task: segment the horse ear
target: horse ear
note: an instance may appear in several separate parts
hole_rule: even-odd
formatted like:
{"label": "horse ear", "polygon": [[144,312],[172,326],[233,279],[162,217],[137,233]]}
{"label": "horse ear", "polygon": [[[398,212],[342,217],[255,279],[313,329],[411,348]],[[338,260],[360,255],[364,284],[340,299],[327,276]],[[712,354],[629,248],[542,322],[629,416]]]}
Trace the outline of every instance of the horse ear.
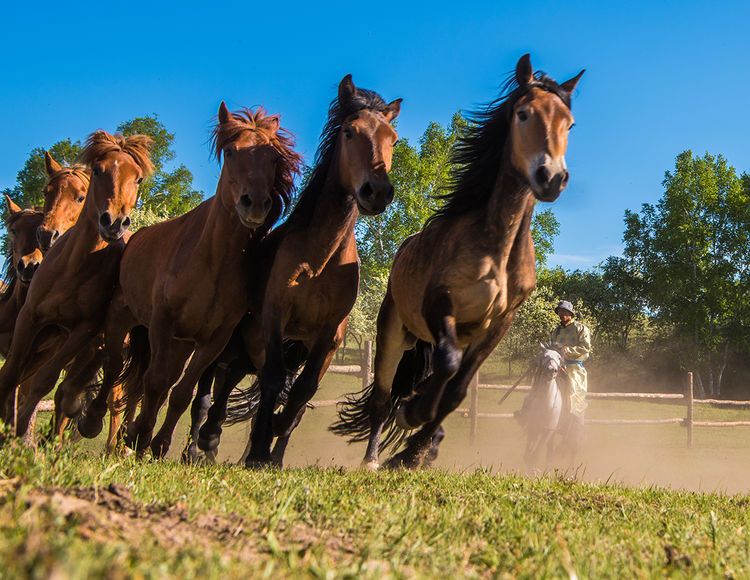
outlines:
{"label": "horse ear", "polygon": [[224,101],[222,101],[220,105],[218,115],[220,124],[224,124],[230,121],[233,117],[231,113],[228,109]]}
{"label": "horse ear", "polygon": [[45,151],[45,166],[47,174],[50,177],[64,168],[52,157],[49,151]]}
{"label": "horse ear", "polygon": [[391,122],[397,118],[400,112],[401,103],[403,99],[398,98],[387,105],[385,113],[385,116],[388,122]]}
{"label": "horse ear", "polygon": [[347,74],[341,81],[338,88],[338,99],[341,104],[348,102],[356,93],[356,87],[353,82],[351,74]]}
{"label": "horse ear", "polygon": [[533,71],[530,59],[530,54],[527,53],[520,58],[517,63],[515,72],[516,80],[519,86],[522,87],[532,82],[533,78]]}
{"label": "horse ear", "polygon": [[20,212],[23,210],[6,194],[5,196],[6,200],[7,208],[10,214],[12,215]]}
{"label": "horse ear", "polygon": [[569,93],[572,93],[575,89],[581,78],[585,72],[585,69],[582,69],[577,75],[561,84],[560,87]]}

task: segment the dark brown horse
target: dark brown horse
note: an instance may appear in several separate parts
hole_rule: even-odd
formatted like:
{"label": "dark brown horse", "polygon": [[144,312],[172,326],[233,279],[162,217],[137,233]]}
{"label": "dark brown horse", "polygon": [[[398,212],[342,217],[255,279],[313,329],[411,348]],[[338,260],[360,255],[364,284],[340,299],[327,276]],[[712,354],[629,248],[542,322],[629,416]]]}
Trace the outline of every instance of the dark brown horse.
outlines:
{"label": "dark brown horse", "polygon": [[[140,135],[128,137],[114,136],[99,130],[90,136],[81,154],[81,161],[92,169],[92,177],[82,212],[74,226],[55,243],[34,275],[25,303],[18,316],[8,357],[0,373],[0,408],[5,410],[5,421],[10,422],[13,407],[9,403],[16,385],[33,374],[28,392],[18,413],[16,431],[20,436],[26,431],[29,419],[40,399],[53,388],[62,369],[100,334],[105,313],[115,285],[119,261],[124,245],[122,238],[130,223],[129,215],[136,201],[138,185],[152,170],[149,154],[150,138]],[[48,353],[38,353],[45,340],[53,337],[59,341],[59,347]]]}
{"label": "dark brown horse", "polygon": [[[470,379],[510,327],[515,312],[535,287],[535,255],[530,229],[535,201],[554,202],[569,182],[565,158],[569,131],[574,122],[570,110],[571,94],[583,73],[560,85],[542,73],[533,74],[528,54],[520,59],[506,93],[480,114],[454,150],[452,191],[445,196],[445,204],[418,233],[404,241],[396,256],[378,319],[374,385],[345,405],[333,430],[355,441],[369,440],[364,464],[376,469],[383,428],[396,422],[401,428],[420,429],[409,438],[406,448],[390,461],[393,466],[415,467],[432,462],[443,434],[441,423],[464,399]],[[393,430],[385,443],[395,439]]]}
{"label": "dark brown horse", "polygon": [[[355,222],[360,212],[371,215],[381,213],[393,199],[393,188],[387,175],[391,165],[392,148],[398,137],[391,124],[400,111],[400,99],[387,104],[377,93],[356,87],[348,74],[340,83],[337,98],[332,102],[313,170],[296,206],[286,221],[259,244],[257,265],[251,278],[253,286],[250,317],[243,330],[246,347],[256,368],[260,368],[260,401],[251,436],[251,449],[246,461],[247,466],[265,465],[271,461],[271,446],[274,436],[278,436],[276,460],[280,462],[290,434],[301,418],[306,404],[314,394],[345,332],[348,315],[356,299],[359,280],[359,263],[354,234]],[[288,380],[284,341],[302,342],[307,352],[303,370],[294,382],[282,411],[274,415],[279,396]]]}
{"label": "dark brown horse", "polygon": [[[247,263],[254,241],[264,235],[281,214],[289,198],[302,159],[292,150],[292,137],[280,127],[279,117],[267,115],[262,109],[231,114],[222,102],[214,135],[215,154],[224,160],[216,195],[183,216],[139,230],[129,242],[121,263],[119,285],[109,310],[105,333],[105,358],[104,385],[79,424],[82,435],[93,436],[100,430],[109,391],[122,370],[121,348],[126,334],[130,331],[132,365],[147,369],[142,378],[138,375],[124,385],[129,402],[143,394],[141,413],[128,427],[127,444],[142,452],[150,443],[154,456],[161,456],[167,451],[176,422],[190,403],[195,384],[206,369],[221,353],[241,318],[248,310]],[[152,434],[160,408],[176,379],[164,425],[152,443]],[[148,348],[143,348],[146,327]]]}
{"label": "dark brown horse", "polygon": [[37,228],[41,225],[44,215],[42,211],[32,209],[22,210],[10,197],[6,196],[7,214],[5,221],[8,238],[8,252],[5,263],[3,275],[4,288],[0,294],[0,353],[6,356],[10,347],[10,343],[18,314],[25,301],[29,284],[43,257],[38,245],[36,236]]}

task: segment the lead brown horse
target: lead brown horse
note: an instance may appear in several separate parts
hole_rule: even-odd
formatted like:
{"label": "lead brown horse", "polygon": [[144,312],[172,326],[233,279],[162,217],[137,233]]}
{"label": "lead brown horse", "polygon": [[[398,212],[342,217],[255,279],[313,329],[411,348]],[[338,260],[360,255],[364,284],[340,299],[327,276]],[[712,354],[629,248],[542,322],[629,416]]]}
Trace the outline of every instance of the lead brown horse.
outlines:
{"label": "lead brown horse", "polygon": [[[142,135],[126,137],[97,131],[89,137],[79,159],[92,170],[92,177],[82,211],[74,226],[53,245],[33,277],[25,303],[18,316],[8,357],[0,372],[0,408],[4,410],[6,424],[12,420],[12,407],[9,403],[16,385],[33,374],[28,391],[18,412],[16,431],[18,435],[23,435],[39,400],[52,389],[62,369],[100,334],[105,313],[115,285],[119,261],[124,245],[123,237],[130,224],[130,213],[136,201],[138,185],[153,169],[149,156],[150,138]],[[39,353],[40,348],[47,339],[59,340],[59,347],[52,352]]]}
{"label": "lead brown horse", "polygon": [[[387,104],[376,92],[357,88],[348,74],[340,83],[337,98],[332,102],[313,170],[296,206],[286,221],[261,242],[252,281],[251,315],[243,329],[246,347],[256,368],[262,368],[259,380],[260,400],[252,431],[250,451],[246,460],[246,466],[262,466],[272,462],[271,447],[274,436],[279,436],[273,458],[280,463],[291,432],[302,417],[306,404],[316,391],[344,334],[349,313],[356,299],[359,280],[359,262],[353,229],[360,212],[370,215],[382,213],[393,199],[394,191],[388,176],[397,135],[392,125],[400,110],[401,98]],[[282,412],[273,414],[287,381],[288,370],[285,358],[285,341],[296,341],[305,347],[304,367],[292,385]]]}
{"label": "lead brown horse", "polygon": [[[248,306],[247,261],[252,258],[253,246],[278,219],[288,201],[302,160],[294,150],[291,135],[280,127],[279,116],[265,114],[263,109],[233,113],[222,102],[214,135],[215,155],[224,160],[216,194],[185,215],[138,231],[129,242],[122,261],[118,288],[109,310],[105,333],[105,356],[104,385],[79,424],[79,430],[87,437],[100,431],[109,392],[122,369],[121,349],[126,333],[133,329],[130,335],[133,368],[146,369],[142,377],[138,373],[125,382],[126,396],[131,407],[142,392],[141,412],[129,426],[125,443],[141,452],[150,444],[154,455],[160,457],[168,450],[177,421],[189,404],[195,384],[206,369],[221,353]],[[163,426],[155,439],[151,441],[158,413],[171,387],[179,377],[170,397],[170,407]],[[143,345],[147,328],[148,349]]]}
{"label": "lead brown horse", "polygon": [[[445,203],[420,232],[407,239],[397,253],[378,318],[374,384],[345,404],[332,430],[354,441],[369,440],[364,464],[377,469],[383,428],[395,426],[416,431],[409,439],[405,449],[391,459],[390,465],[412,468],[428,464],[435,458],[443,433],[441,423],[464,399],[470,379],[510,327],[515,313],[535,287],[535,254],[530,229],[535,201],[554,202],[569,182],[565,158],[569,131],[573,124],[570,97],[583,72],[561,85],[541,73],[534,74],[527,54],[520,59],[503,95],[479,114],[453,151],[452,191],[445,196]],[[397,431],[391,429],[384,443],[397,442]]]}

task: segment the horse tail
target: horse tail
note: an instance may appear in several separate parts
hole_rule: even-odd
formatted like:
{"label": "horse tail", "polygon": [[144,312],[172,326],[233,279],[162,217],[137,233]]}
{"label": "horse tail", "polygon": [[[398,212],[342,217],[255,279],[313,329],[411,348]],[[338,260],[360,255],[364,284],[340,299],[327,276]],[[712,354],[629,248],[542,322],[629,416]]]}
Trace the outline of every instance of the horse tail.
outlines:
{"label": "horse tail", "polygon": [[[253,418],[256,414],[260,404],[261,388],[259,378],[257,374],[247,389],[235,388],[229,397],[227,406],[226,425],[232,425],[245,422]],[[281,407],[285,405],[292,386],[300,369],[307,359],[308,353],[307,349],[300,341],[285,341],[283,345],[286,376],[284,386],[277,399],[277,406]]]}
{"label": "horse tail", "polygon": [[144,394],[143,376],[149,365],[150,357],[150,344],[148,336],[148,329],[144,326],[136,326],[129,332],[129,343],[122,371],[116,380],[116,384],[122,385],[123,395],[116,405],[117,412],[121,412],[131,406],[135,407],[141,400]]}
{"label": "horse tail", "polygon": [[[434,346],[429,342],[418,340],[414,348],[404,352],[397,368],[391,388],[389,413],[383,427],[383,435],[380,446],[380,451],[390,448],[398,447],[409,432],[400,428],[395,423],[397,409],[401,403],[412,395],[415,386],[431,374]],[[339,418],[329,429],[334,433],[347,438],[349,443],[365,441],[369,438],[371,427],[371,409],[375,388],[374,381],[361,391],[347,395],[345,401],[339,404]]]}

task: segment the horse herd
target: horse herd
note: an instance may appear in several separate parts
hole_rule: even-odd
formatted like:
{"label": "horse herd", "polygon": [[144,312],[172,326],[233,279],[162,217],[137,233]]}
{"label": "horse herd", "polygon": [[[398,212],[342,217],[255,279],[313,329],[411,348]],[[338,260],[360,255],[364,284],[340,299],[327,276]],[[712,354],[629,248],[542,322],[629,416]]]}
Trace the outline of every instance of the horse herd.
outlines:
{"label": "horse herd", "polygon": [[[129,448],[164,457],[179,419],[191,407],[191,436],[183,458],[215,457],[225,422],[253,418],[246,466],[282,465],[285,449],[343,338],[359,286],[359,263],[354,232],[358,214],[380,215],[395,198],[389,177],[401,99],[387,102],[376,92],[357,87],[347,74],[331,104],[314,165],[286,219],[275,228],[290,202],[302,161],[279,117],[260,109],[230,112],[222,102],[213,134],[214,153],[223,163],[215,195],[184,215],[139,230],[131,236],[128,230],[140,183],[152,172],[149,137],[112,135],[100,130],[90,135],[76,165],[64,168],[47,153],[44,209],[21,209],[8,199],[9,258],[0,306],[0,350],[7,358],[0,372],[0,412],[18,437],[25,434],[38,403],[57,385],[53,433],[61,437],[71,419],[83,437],[97,437],[110,411],[109,450],[122,438]],[[535,261],[530,229],[535,200],[554,202],[568,183],[565,153],[572,120],[571,96],[584,71],[562,84],[533,69],[528,54],[520,58],[501,96],[476,115],[452,151],[452,181],[441,206],[420,232],[406,239],[396,255],[378,321],[373,385],[349,397],[331,430],[353,441],[368,441],[364,464],[377,469],[379,451],[407,440],[404,449],[390,458],[389,465],[413,468],[430,464],[444,435],[441,424],[465,397],[469,380],[509,328],[515,312],[535,286]],[[257,378],[252,388],[239,394],[233,388],[249,373]],[[166,402],[167,411],[155,435],[159,413]]]}

